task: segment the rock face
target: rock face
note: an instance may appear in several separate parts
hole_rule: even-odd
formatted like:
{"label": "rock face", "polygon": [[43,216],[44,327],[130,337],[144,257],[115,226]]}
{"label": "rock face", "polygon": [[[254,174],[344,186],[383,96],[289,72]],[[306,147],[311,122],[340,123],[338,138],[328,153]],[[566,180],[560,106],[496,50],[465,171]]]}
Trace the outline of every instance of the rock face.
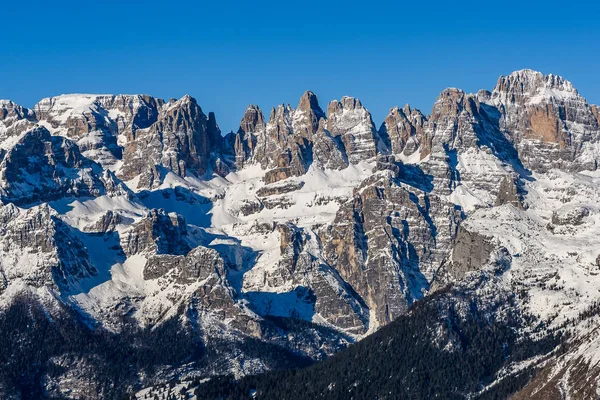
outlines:
{"label": "rock face", "polygon": [[551,74],[546,76],[538,72],[530,70],[521,70],[500,78],[491,95],[490,103],[496,106],[501,111],[500,128],[515,144],[523,164],[529,168],[542,171],[558,167],[569,170],[597,169],[593,149],[600,131],[597,112],[574,88],[570,82],[560,77]]}
{"label": "rock face", "polygon": [[[424,137],[424,126],[426,122],[425,116],[418,109],[411,109],[408,104],[403,108],[395,107],[391,109],[388,115],[381,126],[379,132],[380,138],[388,137],[392,154],[403,154],[407,156],[414,154],[421,147],[421,141]],[[426,151],[422,152],[425,156]]]}
{"label": "rock face", "polygon": [[37,206],[26,210],[22,210],[11,204],[0,207],[0,215],[2,238],[0,242],[0,249],[2,260],[0,271],[3,283],[0,287],[0,292],[13,282],[23,282],[35,288],[47,287],[67,290],[82,279],[97,275],[98,271],[90,261],[84,245],[71,231],[70,227],[60,220],[57,213],[46,205]]}
{"label": "rock face", "polygon": [[136,95],[132,96],[124,95],[65,95],[42,99],[34,108],[36,118],[54,134],[64,136],[76,142],[86,156],[106,167],[114,165],[122,156],[122,148],[118,145],[123,143],[135,130],[146,128],[156,121],[159,109],[163,106],[164,102],[146,95]]}
{"label": "rock face", "polygon": [[265,129],[264,115],[258,106],[250,105],[246,110],[240,124],[238,132],[231,138],[228,141],[233,143],[233,146],[235,158],[235,165],[238,169],[242,169],[247,162],[251,159],[255,151],[257,144],[257,135]]}
{"label": "rock face", "polygon": [[[0,142],[5,143],[9,143],[17,138],[28,129],[32,128],[35,120],[35,115],[33,111],[18,105],[12,101],[4,100],[0,100]],[[5,145],[1,147],[4,149],[8,146]]]}
{"label": "rock face", "polygon": [[455,244],[452,251],[452,255],[450,259],[451,265],[448,271],[452,276],[453,280],[460,280],[468,272],[479,270],[489,262],[493,251],[495,250],[496,246],[492,239],[481,235],[476,232],[471,232],[466,228],[461,226],[457,235]]}
{"label": "rock face", "polygon": [[185,219],[175,213],[168,214],[163,210],[159,210],[153,209],[142,219],[134,224],[121,240],[121,245],[125,253],[129,256],[143,252],[159,254],[186,254],[190,249],[189,245],[184,241],[187,234]]}
{"label": "rock face", "polygon": [[428,194],[402,184],[397,173],[388,170],[377,173],[362,183],[356,190],[353,198],[341,206],[333,223],[323,233],[324,250],[328,261],[365,301],[369,308],[375,311],[376,324],[383,325],[404,313],[412,302],[422,297],[428,289],[433,266],[440,262],[444,247],[449,246],[451,241],[436,244],[437,236],[451,238],[461,217],[452,213],[453,205],[447,205],[446,216],[451,215],[447,232],[439,232],[431,219],[427,204],[432,201],[442,202],[440,199],[431,199]]}
{"label": "rock face", "polygon": [[[301,308],[296,317],[306,318],[301,312],[315,312],[331,325],[342,327],[347,333],[362,334],[366,332],[369,326],[369,316],[367,308],[363,302],[332,267],[321,257],[320,252],[319,238],[314,232],[300,228],[291,223],[277,225],[275,230],[280,236],[279,252],[280,258],[275,268],[265,274],[264,279],[269,287],[294,287],[287,296],[294,298],[294,301],[307,304],[310,310]],[[273,310],[269,304],[269,308],[259,307],[258,312],[269,315],[289,312],[290,310]],[[259,294],[251,292],[250,297],[261,304]]]}
{"label": "rock face", "polygon": [[579,204],[573,205],[567,205],[562,207],[557,210],[553,211],[552,216],[552,224],[557,225],[579,225],[583,223],[585,218],[589,216],[590,210],[587,206]]}
{"label": "rock face", "polygon": [[223,260],[216,251],[208,248],[199,247],[191,251],[187,256],[166,254],[157,254],[152,256],[148,261],[143,272],[144,279],[149,280],[158,278],[163,276],[170,271],[175,275],[175,282],[189,283],[195,280],[204,280],[214,273],[220,276],[226,276],[226,272]]}
{"label": "rock face", "polygon": [[8,201],[19,205],[36,202],[54,200],[67,197],[97,197],[103,195],[123,195],[128,193],[128,189],[108,170],[104,170],[98,165],[81,155],[77,146],[69,140],[61,137],[52,136],[44,127],[37,127],[24,134],[6,154],[0,166],[0,191],[3,201]]}
{"label": "rock face", "polygon": [[318,167],[323,168],[339,170],[346,168],[349,164],[348,158],[344,146],[339,137],[333,137],[330,132],[325,129],[326,123],[324,119],[320,119],[317,131],[313,137],[314,142],[312,152],[313,163],[315,163]]}
{"label": "rock face", "polygon": [[129,180],[139,176],[138,188],[152,188],[161,184],[165,173],[160,171],[162,167],[182,177],[186,177],[186,171],[190,171],[200,177],[208,169],[211,150],[220,146],[220,132],[214,123],[209,123],[209,119],[202,111],[194,99],[189,96],[184,96],[181,100],[167,103],[161,111],[156,122],[146,129],[137,130],[132,138],[125,147],[123,156],[124,160],[120,175],[123,179]]}
{"label": "rock face", "polygon": [[335,100],[329,103],[328,110],[327,129],[333,137],[340,137],[345,149],[349,163],[355,164],[373,157],[376,155],[379,138],[370,114],[358,99],[350,97],[344,97],[339,101]]}
{"label": "rock face", "polygon": [[521,194],[519,190],[518,184],[518,180],[513,177],[506,176],[502,178],[502,179],[494,205],[496,206],[500,206],[504,204],[511,204],[517,207],[521,208],[523,207]]}
{"label": "rock face", "polygon": [[[214,114],[205,115],[195,100],[187,95],[177,101],[173,100],[169,102],[144,95],[64,95],[41,100],[34,108],[35,120],[50,130],[52,134],[64,136],[75,142],[85,156],[99,163],[106,168],[119,169],[118,176],[125,180],[137,179],[137,184],[133,189],[153,188],[160,185],[168,170],[182,177],[186,177],[186,170],[196,175],[202,175],[210,168],[217,167],[216,163],[222,144],[222,139]],[[215,160],[211,160],[211,152],[216,152]]]}

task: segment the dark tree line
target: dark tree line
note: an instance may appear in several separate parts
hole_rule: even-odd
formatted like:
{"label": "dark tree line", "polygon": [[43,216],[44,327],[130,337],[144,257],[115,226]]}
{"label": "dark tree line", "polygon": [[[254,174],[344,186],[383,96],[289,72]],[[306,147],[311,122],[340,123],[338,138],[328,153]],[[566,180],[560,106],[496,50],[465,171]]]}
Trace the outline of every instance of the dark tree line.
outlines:
{"label": "dark tree line", "polygon": [[[477,393],[493,381],[496,373],[509,361],[517,361],[549,352],[560,343],[560,337],[555,335],[536,341],[518,336],[515,329],[520,323],[520,317],[508,315],[501,321],[494,321],[473,302],[464,317],[457,309],[466,302],[457,305],[445,291],[414,304],[409,315],[401,317],[374,334],[330,358],[307,368],[272,372],[235,381],[232,377],[219,377],[199,386],[195,391],[199,399],[249,399],[252,392],[256,399],[279,399],[284,400],[311,399],[464,399],[468,394]],[[497,385],[481,395],[481,399],[503,399],[523,386],[535,371],[527,370],[521,374]]]}

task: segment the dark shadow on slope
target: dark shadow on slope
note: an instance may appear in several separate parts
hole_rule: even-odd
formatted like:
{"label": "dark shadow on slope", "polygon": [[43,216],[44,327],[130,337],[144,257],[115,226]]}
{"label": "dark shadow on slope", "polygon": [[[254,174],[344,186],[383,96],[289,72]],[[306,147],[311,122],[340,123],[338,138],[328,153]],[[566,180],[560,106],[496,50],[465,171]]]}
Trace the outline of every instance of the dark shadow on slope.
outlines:
{"label": "dark shadow on slope", "polygon": [[431,192],[434,188],[433,181],[433,176],[424,172],[419,165],[413,164],[406,164],[399,162],[395,163],[399,168],[399,173],[398,180],[401,182],[414,187],[423,191],[427,193]]}
{"label": "dark shadow on slope", "polygon": [[248,292],[243,295],[249,300],[254,311],[261,316],[281,317],[299,319],[311,321],[315,313],[314,307],[316,300],[314,293],[310,289],[300,286],[291,291],[282,293],[266,292]]}
{"label": "dark shadow on slope", "polygon": [[83,232],[73,227],[69,227],[72,233],[79,238],[85,247],[89,259],[97,271],[97,275],[89,278],[83,279],[70,291],[65,294],[72,295],[76,295],[82,293],[88,293],[94,288],[112,279],[111,269],[114,265],[125,263],[126,257],[121,246],[118,232],[98,233],[89,233]]}
{"label": "dark shadow on slope", "polygon": [[164,209],[167,213],[174,212],[181,215],[185,218],[187,223],[203,228],[207,228],[211,226],[212,215],[210,211],[214,205],[211,200],[194,192],[186,187],[178,186],[174,188],[161,189],[152,191],[146,190],[138,193],[138,197],[144,206],[150,209]]}
{"label": "dark shadow on slope", "polygon": [[456,149],[450,149],[448,145],[444,144],[443,146],[445,151],[448,158],[449,178],[449,189],[452,190],[454,189],[454,185],[461,181],[460,173],[458,170],[458,154]]}
{"label": "dark shadow on slope", "polygon": [[412,243],[404,238],[408,238],[410,233],[410,228],[407,220],[402,220],[402,230],[394,227],[390,224],[393,236],[396,238],[396,243],[392,243],[394,252],[393,257],[399,265],[406,282],[400,282],[401,287],[406,287],[405,297],[409,305],[415,301],[423,297],[423,289],[429,290],[429,282],[419,268],[420,259]]}
{"label": "dark shadow on slope", "polygon": [[503,115],[498,108],[489,104],[481,103],[480,106],[481,115],[483,118],[479,119],[482,123],[475,125],[475,130],[480,146],[486,146],[491,149],[494,155],[503,162],[511,166],[519,174],[522,179],[529,180],[533,180],[531,171],[524,167],[519,157],[518,152],[513,143],[504,134],[500,128],[500,119]]}

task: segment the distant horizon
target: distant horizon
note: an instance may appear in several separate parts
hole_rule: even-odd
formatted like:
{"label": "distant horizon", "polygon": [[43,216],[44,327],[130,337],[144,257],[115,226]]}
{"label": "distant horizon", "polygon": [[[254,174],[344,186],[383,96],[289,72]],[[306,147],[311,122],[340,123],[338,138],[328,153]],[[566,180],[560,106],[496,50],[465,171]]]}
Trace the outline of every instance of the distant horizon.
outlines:
{"label": "distant horizon", "polygon": [[[257,104],[263,111],[281,103],[295,105],[305,89],[317,94],[322,105],[346,95],[360,99],[379,126],[391,107],[409,104],[427,115],[440,92],[448,87],[457,87],[470,94],[482,89],[492,90],[499,76],[526,68],[561,76],[570,81],[590,103],[600,104],[600,31],[597,27],[600,4],[591,3],[582,8],[566,8],[557,2],[521,2],[506,0],[501,7],[483,5],[479,2],[463,2],[460,7],[442,2],[427,5],[373,1],[368,4],[353,2],[297,5],[273,1],[204,3],[182,1],[171,7],[152,0],[140,4],[109,0],[85,5],[69,0],[57,5],[35,0],[28,4],[27,18],[6,18],[0,30],[5,39],[0,57],[0,97],[30,108],[42,98],[68,93],[144,93],[165,99],[180,98],[187,93],[194,97],[205,111],[213,111],[223,132],[236,131],[247,104]],[[4,15],[22,15],[22,7],[13,1],[3,6]]]}

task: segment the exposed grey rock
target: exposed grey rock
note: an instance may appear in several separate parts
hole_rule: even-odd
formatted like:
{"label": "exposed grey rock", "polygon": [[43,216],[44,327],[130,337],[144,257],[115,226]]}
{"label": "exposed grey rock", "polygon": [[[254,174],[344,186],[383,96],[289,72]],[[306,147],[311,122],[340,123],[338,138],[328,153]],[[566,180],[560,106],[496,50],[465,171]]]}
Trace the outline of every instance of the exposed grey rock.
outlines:
{"label": "exposed grey rock", "polygon": [[[322,236],[325,257],[329,264],[338,271],[340,275],[364,300],[368,307],[373,310],[377,320],[370,323],[383,325],[404,313],[413,301],[422,297],[429,287],[429,282],[438,266],[450,249],[456,228],[461,218],[452,205],[446,204],[439,198],[433,198],[417,189],[405,186],[398,181],[398,176],[394,171],[386,170],[377,173],[363,182],[356,190],[353,198],[341,206],[332,225],[325,227]],[[440,216],[440,224],[437,228],[429,213]],[[437,204],[439,209],[428,209],[428,204]]]}
{"label": "exposed grey rock", "polygon": [[264,207],[263,203],[258,199],[244,199],[241,204],[239,208],[239,212],[243,215],[246,216],[260,212]]}
{"label": "exposed grey rock", "polygon": [[120,177],[125,180],[130,180],[140,175],[137,188],[154,188],[161,184],[165,173],[161,172],[163,168],[185,178],[187,170],[199,176],[205,173],[209,165],[211,150],[220,148],[220,143],[215,143],[217,139],[216,125],[209,123],[209,119],[202,111],[194,98],[185,95],[182,99],[168,103],[161,109],[157,121],[148,128],[135,131],[134,138],[126,144],[123,153],[123,165],[120,171]]}
{"label": "exposed grey rock", "polygon": [[479,270],[489,262],[492,253],[496,247],[491,238],[486,237],[476,232],[470,231],[463,226],[459,227],[454,247],[452,251],[451,264],[447,270],[455,280],[460,280],[468,272]]}
{"label": "exposed grey rock", "polygon": [[108,210],[93,224],[83,229],[87,232],[100,233],[104,234],[114,232],[119,224],[121,224],[125,221],[121,214]]}
{"label": "exposed grey rock", "polygon": [[299,190],[305,185],[304,181],[292,181],[290,182],[286,182],[283,184],[278,183],[274,184],[267,185],[260,188],[256,193],[258,197],[264,197],[274,195],[287,193]]}
{"label": "exposed grey rock", "polygon": [[129,256],[139,253],[145,252],[155,254],[186,254],[191,249],[185,240],[187,233],[187,226],[183,217],[174,213],[167,214],[164,210],[159,210],[153,209],[141,220],[133,224],[131,228],[121,237],[121,245],[126,255]]}
{"label": "exposed grey rock", "polygon": [[593,154],[593,144],[599,141],[600,127],[597,114],[584,98],[580,96],[569,81],[554,75],[544,75],[538,72],[529,70],[521,70],[500,78],[492,93],[490,103],[495,105],[501,112],[500,127],[516,146],[521,160],[528,168],[543,171],[553,168],[578,171],[585,169],[597,169],[597,163]]}
{"label": "exposed grey rock", "polygon": [[354,164],[372,158],[376,155],[379,138],[370,113],[367,111],[359,100],[351,97],[344,96],[340,101],[335,100],[329,103],[327,114],[327,129],[333,137],[340,137],[345,149],[349,163]]}
{"label": "exposed grey rock", "polygon": [[518,181],[514,178],[509,176],[505,176],[502,180],[499,187],[494,206],[500,206],[506,204],[511,204],[518,208],[523,208],[522,197],[519,192]]}
{"label": "exposed grey rock", "polygon": [[[0,267],[2,278],[5,284],[9,283],[15,280],[20,280],[36,288],[47,287],[68,291],[71,286],[82,279],[97,275],[98,271],[89,259],[85,246],[72,232],[70,227],[60,220],[55,212],[46,204],[22,210],[11,204],[0,207],[0,219],[2,223],[0,227],[0,251],[3,256],[3,263]],[[29,260],[26,265],[22,264],[22,260]]]}
{"label": "exposed grey rock", "polygon": [[590,213],[590,211],[588,207],[584,205],[566,205],[557,210],[553,211],[552,218],[552,224],[557,225],[573,225],[573,226],[582,224],[584,220]]}
{"label": "exposed grey rock", "polygon": [[0,144],[4,149],[7,145],[1,145],[8,140],[16,138],[33,127],[36,120],[35,117],[35,113],[31,110],[23,107],[9,100],[0,100]]}
{"label": "exposed grey rock", "polygon": [[[302,292],[309,289],[307,301],[314,303],[314,311],[330,323],[350,333],[361,334],[367,331],[369,324],[369,315],[366,306],[347,285],[337,272],[313,253],[317,250],[314,246],[317,238],[313,232],[306,232],[302,229],[288,223],[289,224],[278,224],[276,228],[280,238],[280,249],[281,257],[276,268],[266,274],[264,278],[269,285],[274,287],[290,284],[296,286],[296,291]],[[315,297],[311,301],[310,297]]]}
{"label": "exposed grey rock", "polygon": [[390,144],[391,150],[393,154],[402,154],[409,156],[419,149],[424,136],[424,128],[426,121],[425,116],[417,109],[411,109],[409,105],[406,105],[401,109],[397,107],[392,108],[380,128],[379,133],[380,137],[388,137]]}
{"label": "exposed grey rock", "polygon": [[312,91],[306,91],[301,98],[298,106],[294,113],[292,124],[293,130],[295,135],[299,135],[311,141],[315,141],[311,138],[317,131],[321,119],[325,118],[325,114],[319,105],[317,96]]}
{"label": "exposed grey rock", "polygon": [[76,144],[65,138],[53,136],[43,127],[36,127],[24,134],[6,154],[0,166],[0,193],[4,201],[9,201],[18,204],[26,204],[54,200],[67,197],[97,197],[103,195],[129,195],[129,190],[109,170],[104,170],[97,164],[82,156]]}
{"label": "exposed grey rock", "polygon": [[313,146],[312,153],[313,163],[314,163],[321,168],[327,169],[340,170],[345,168],[349,165],[348,158],[343,145],[339,137],[335,138],[325,129],[326,122],[325,119],[321,118],[316,132],[313,136]]}
{"label": "exposed grey rock", "polygon": [[106,167],[114,165],[123,156],[121,147],[126,141],[133,140],[134,132],[138,129],[143,129],[148,127],[157,120],[159,110],[163,105],[165,101],[144,95],[65,95],[42,99],[34,108],[36,119],[44,123],[54,134],[67,137],[77,143],[84,155]]}
{"label": "exposed grey rock", "polygon": [[155,279],[163,276],[170,271],[176,282],[187,284],[197,280],[201,281],[206,279],[212,274],[216,274],[219,276],[226,276],[224,262],[218,253],[214,250],[199,246],[192,250],[186,255],[158,254],[154,254],[149,257],[143,272],[143,276],[145,280]]}

